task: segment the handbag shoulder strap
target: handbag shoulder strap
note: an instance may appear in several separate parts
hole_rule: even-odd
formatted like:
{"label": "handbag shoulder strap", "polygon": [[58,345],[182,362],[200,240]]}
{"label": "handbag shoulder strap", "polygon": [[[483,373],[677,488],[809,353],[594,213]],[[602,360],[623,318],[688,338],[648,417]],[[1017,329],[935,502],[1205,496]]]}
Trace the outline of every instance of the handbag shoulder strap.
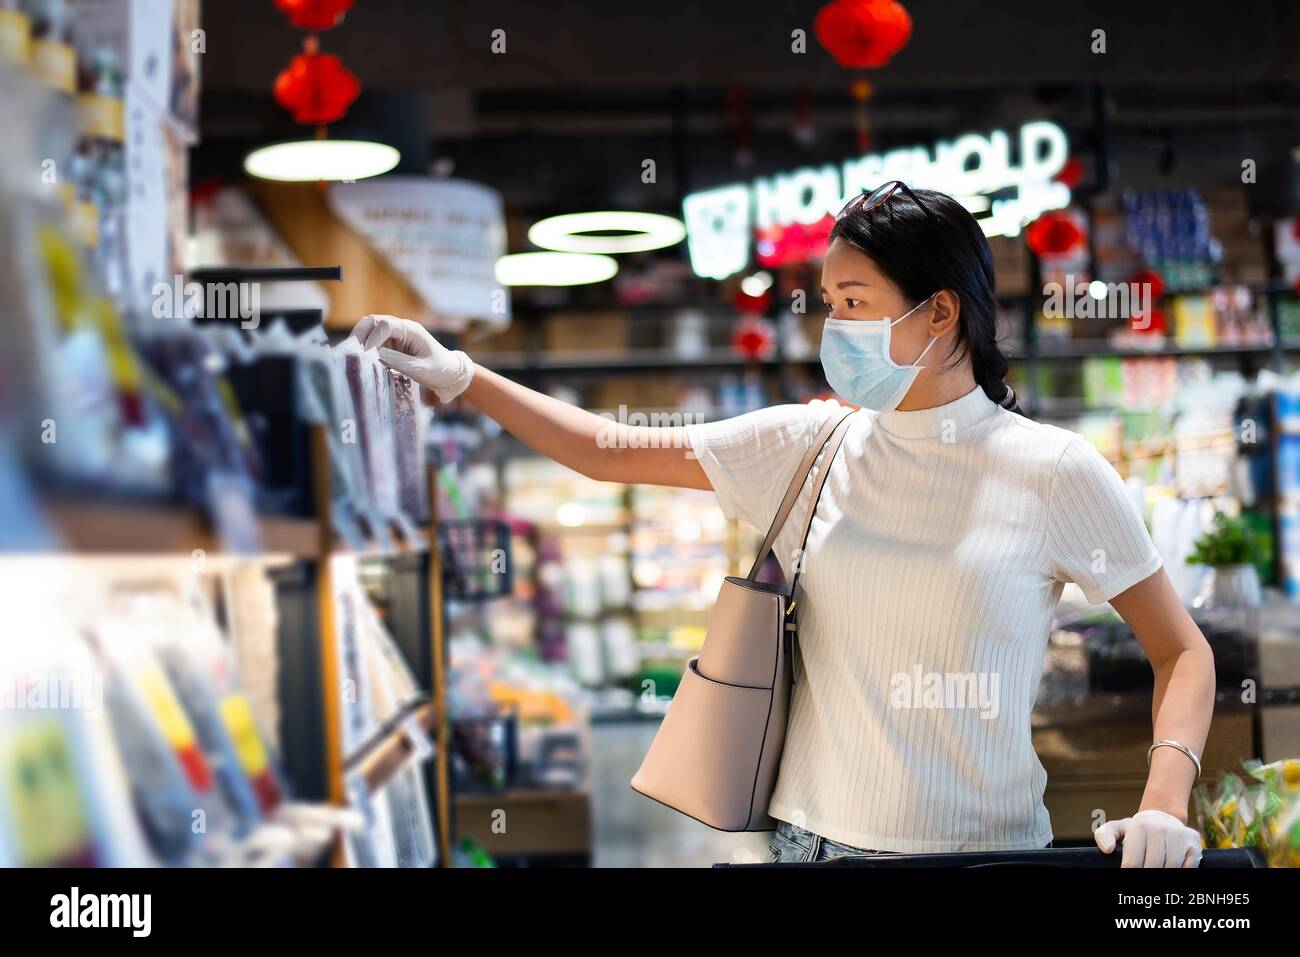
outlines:
{"label": "handbag shoulder strap", "polygon": [[[795,472],[751,568],[746,580],[754,580],[786,521],[816,459],[833,434],[855,409],[843,408],[827,417],[805,453]],[[823,469],[818,481],[804,534],[805,539],[827,469]],[[840,438],[844,435],[841,429]]]}
{"label": "handbag shoulder strap", "polygon": [[812,522],[822,489],[829,474],[830,468],[847,431],[848,425],[847,416],[840,421],[826,444],[825,463],[817,476],[813,490],[811,503],[804,523],[795,571],[790,584],[791,595],[793,600],[798,579],[804,567],[804,551]]}

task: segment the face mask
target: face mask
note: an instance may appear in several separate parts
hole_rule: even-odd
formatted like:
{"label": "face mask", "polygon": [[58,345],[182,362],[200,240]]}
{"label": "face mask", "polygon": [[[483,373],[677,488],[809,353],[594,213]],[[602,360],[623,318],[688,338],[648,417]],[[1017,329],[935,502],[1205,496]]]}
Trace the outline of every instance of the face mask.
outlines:
{"label": "face mask", "polygon": [[835,392],[856,405],[879,412],[892,411],[901,402],[921,370],[920,361],[938,338],[933,337],[913,364],[901,367],[892,360],[890,349],[890,329],[931,300],[927,299],[896,320],[840,320],[829,318],[825,321],[821,343],[821,361],[828,383]]}

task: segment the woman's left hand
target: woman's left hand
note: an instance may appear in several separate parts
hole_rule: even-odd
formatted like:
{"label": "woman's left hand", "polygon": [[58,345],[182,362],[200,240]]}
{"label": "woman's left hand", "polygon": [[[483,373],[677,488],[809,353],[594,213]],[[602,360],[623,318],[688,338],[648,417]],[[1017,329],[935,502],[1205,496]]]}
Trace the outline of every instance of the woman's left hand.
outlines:
{"label": "woman's left hand", "polygon": [[1094,833],[1096,843],[1103,853],[1112,853],[1118,840],[1122,845],[1123,853],[1121,866],[1127,868],[1193,868],[1199,866],[1202,850],[1200,834],[1165,811],[1150,809],[1142,811],[1131,817],[1102,824]]}

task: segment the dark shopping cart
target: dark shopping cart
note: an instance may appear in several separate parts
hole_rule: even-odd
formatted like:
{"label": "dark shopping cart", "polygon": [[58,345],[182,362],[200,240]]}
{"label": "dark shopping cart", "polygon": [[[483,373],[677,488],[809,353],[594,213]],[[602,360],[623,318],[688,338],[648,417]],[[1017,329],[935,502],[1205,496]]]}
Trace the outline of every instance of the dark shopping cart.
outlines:
{"label": "dark shopping cart", "polygon": [[[787,868],[859,867],[880,868],[959,868],[984,867],[1053,868],[1119,868],[1123,856],[1119,849],[1108,855],[1095,848],[1049,848],[1003,852],[975,852],[920,854],[888,854],[835,858],[827,861],[742,864],[716,863],[713,868],[752,867]],[[1256,848],[1206,849],[1200,863],[1200,869],[1247,869],[1268,867],[1263,854]]]}

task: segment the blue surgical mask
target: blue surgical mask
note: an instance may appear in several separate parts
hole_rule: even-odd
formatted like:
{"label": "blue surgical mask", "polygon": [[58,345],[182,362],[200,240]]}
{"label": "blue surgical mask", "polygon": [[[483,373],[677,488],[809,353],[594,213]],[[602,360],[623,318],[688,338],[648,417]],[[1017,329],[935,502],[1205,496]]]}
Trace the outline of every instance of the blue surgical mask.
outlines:
{"label": "blue surgical mask", "polygon": [[895,320],[843,320],[828,318],[825,322],[821,342],[820,356],[827,382],[836,393],[856,405],[879,412],[892,411],[902,401],[921,370],[920,361],[938,338],[933,336],[914,363],[903,367],[892,360],[890,349],[890,329],[929,302],[932,296]]}

